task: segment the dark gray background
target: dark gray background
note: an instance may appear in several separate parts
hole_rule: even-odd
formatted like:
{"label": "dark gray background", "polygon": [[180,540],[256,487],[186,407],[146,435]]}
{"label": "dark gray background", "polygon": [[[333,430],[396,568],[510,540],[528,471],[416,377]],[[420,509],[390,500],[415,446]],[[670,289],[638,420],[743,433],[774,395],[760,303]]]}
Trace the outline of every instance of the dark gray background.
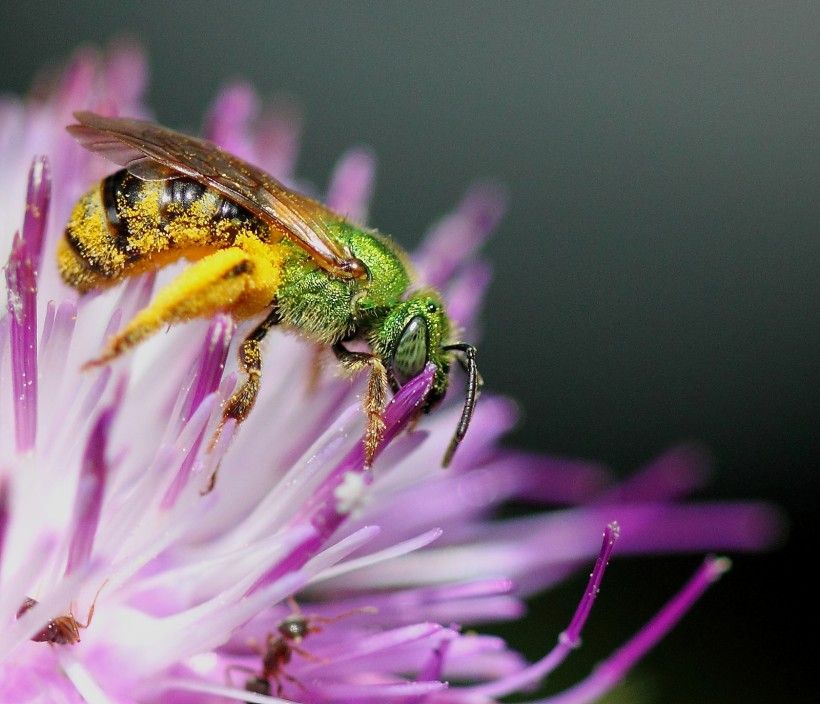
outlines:
{"label": "dark gray background", "polygon": [[[714,449],[719,469],[714,495],[765,497],[784,503],[794,522],[790,546],[772,557],[741,557],[734,572],[638,670],[643,683],[667,702],[809,701],[807,649],[786,627],[801,624],[809,593],[800,559],[816,543],[809,531],[817,498],[817,392],[820,151],[820,6],[815,3],[320,3],[202,2],[5,3],[0,13],[0,90],[22,92],[42,63],[62,60],[79,44],[129,34],[148,47],[153,73],[149,100],[162,121],[177,127],[195,127],[216,88],[229,77],[245,76],[264,93],[287,92],[299,98],[308,116],[299,172],[323,183],[334,157],[353,142],[373,145],[381,164],[372,223],[410,247],[475,176],[493,176],[510,187],[510,212],[488,250],[497,271],[485,318],[482,368],[491,388],[518,397],[527,414],[511,441],[532,448],[605,460],[625,471],[675,441],[696,437]],[[615,566],[582,651],[546,691],[575,678],[636,628],[693,567],[693,559]],[[565,623],[578,590],[577,582],[538,603],[534,616],[504,633],[535,656]]]}

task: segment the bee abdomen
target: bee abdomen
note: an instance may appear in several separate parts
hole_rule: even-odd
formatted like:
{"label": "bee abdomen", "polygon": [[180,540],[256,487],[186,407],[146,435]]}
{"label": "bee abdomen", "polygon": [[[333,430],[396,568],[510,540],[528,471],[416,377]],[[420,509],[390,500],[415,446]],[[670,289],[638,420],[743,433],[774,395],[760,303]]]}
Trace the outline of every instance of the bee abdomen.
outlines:
{"label": "bee abdomen", "polygon": [[[184,176],[154,181],[143,181],[124,170],[107,177],[103,183],[103,193],[110,224],[114,226],[123,221],[128,229],[134,230],[132,219],[146,215],[153,216],[156,208],[156,224],[171,235],[174,227],[180,225],[197,226],[210,230],[214,234],[229,221],[245,223],[257,220],[250,212],[225,198],[221,194],[197,181]],[[227,244],[221,240],[218,244]]]}
{"label": "bee abdomen", "polygon": [[213,189],[185,176],[159,180],[142,180],[123,169],[104,179],[78,202],[71,215],[58,256],[59,269],[66,283],[82,291],[114,283],[123,276],[134,272],[156,268],[176,258],[234,245],[241,233],[266,242],[270,238],[270,228],[250,212],[225,198]]}
{"label": "bee abdomen", "polygon": [[196,181],[182,177],[161,181],[163,187],[160,196],[160,206],[166,215],[172,212],[187,211],[202,198],[206,189],[203,185]]}
{"label": "bee abdomen", "polygon": [[126,218],[122,217],[120,213],[120,204],[124,201],[130,209],[135,207],[140,197],[140,182],[125,170],[121,170],[103,179],[100,185],[100,191],[103,210],[107,225],[112,237],[112,243],[116,249],[130,260],[135,259],[135,253],[129,253],[129,232]]}

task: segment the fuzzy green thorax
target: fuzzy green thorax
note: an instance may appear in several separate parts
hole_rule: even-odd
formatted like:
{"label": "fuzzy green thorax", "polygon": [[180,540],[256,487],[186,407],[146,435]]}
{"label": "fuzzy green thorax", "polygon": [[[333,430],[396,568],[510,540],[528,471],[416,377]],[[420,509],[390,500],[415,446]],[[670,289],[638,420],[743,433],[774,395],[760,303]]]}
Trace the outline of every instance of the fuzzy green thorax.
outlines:
{"label": "fuzzy green thorax", "polygon": [[283,282],[277,295],[277,304],[284,323],[296,328],[318,343],[331,344],[359,330],[366,329],[400,301],[410,282],[408,257],[393,242],[374,232],[368,232],[344,222],[338,222],[336,237],[350,249],[351,254],[365,264],[369,272],[369,279],[345,280],[336,278],[316,266],[312,259],[296,246],[291,246],[283,274]]}

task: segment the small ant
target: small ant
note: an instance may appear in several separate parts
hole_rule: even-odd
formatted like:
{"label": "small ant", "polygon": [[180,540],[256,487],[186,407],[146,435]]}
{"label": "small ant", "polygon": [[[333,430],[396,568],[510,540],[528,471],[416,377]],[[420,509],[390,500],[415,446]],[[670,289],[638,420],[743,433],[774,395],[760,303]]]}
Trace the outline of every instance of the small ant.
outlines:
{"label": "small ant", "polygon": [[[45,642],[55,645],[73,645],[80,642],[80,629],[85,629],[90,625],[94,615],[95,605],[100,592],[108,580],[99,588],[88,610],[85,623],[81,623],[75,619],[72,608],[67,615],[59,616],[51,620],[29,640],[36,642]],[[38,603],[34,598],[26,597],[22,604],[18,609],[16,616],[17,620]]]}
{"label": "small ant", "polygon": [[267,635],[264,648],[254,642],[251,647],[263,658],[261,672],[242,665],[233,665],[227,668],[226,675],[230,684],[230,672],[241,671],[252,675],[246,680],[244,689],[249,692],[268,696],[272,694],[271,679],[276,683],[276,696],[281,696],[283,688],[282,679],[304,688],[296,678],[284,672],[284,668],[291,660],[293,653],[299,654],[302,658],[316,662],[322,660],[300,647],[302,640],[311,634],[320,632],[323,626],[357,614],[375,613],[376,609],[370,607],[358,608],[333,616],[305,615],[292,597],[287,600],[292,613],[278,623],[276,631]]}

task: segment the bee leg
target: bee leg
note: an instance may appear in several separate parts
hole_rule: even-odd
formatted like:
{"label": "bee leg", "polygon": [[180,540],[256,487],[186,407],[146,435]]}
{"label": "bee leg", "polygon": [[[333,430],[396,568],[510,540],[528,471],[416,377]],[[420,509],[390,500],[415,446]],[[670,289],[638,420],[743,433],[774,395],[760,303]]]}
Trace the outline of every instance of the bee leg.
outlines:
{"label": "bee leg", "polygon": [[241,370],[247,375],[245,380],[238,390],[232,395],[223,412],[222,424],[233,417],[238,423],[245,419],[251,410],[257,397],[261,378],[261,343],[271,327],[277,325],[281,321],[278,311],[274,308],[267,316],[245,339],[239,347],[238,353]]}
{"label": "bee leg", "polygon": [[191,265],[156,295],[150,304],[137,313],[131,321],[108,341],[101,355],[83,366],[87,368],[104,365],[138,344],[166,325],[199,317],[210,317],[221,311],[229,311],[240,299],[253,280],[254,260],[246,252],[237,247],[230,247],[206,256]]}
{"label": "bee leg", "polygon": [[[273,326],[280,324],[279,312],[274,308],[261,323],[254,328],[250,335],[245,338],[239,346],[239,365],[246,374],[245,380],[229,399],[222,413],[222,419],[214,432],[208,450],[213,450],[227,421],[232,418],[239,424],[248,417],[259,393],[259,386],[262,379],[262,349],[260,344]],[[208,485],[200,492],[203,496],[210,493],[216,484],[216,475],[220,472],[218,463],[208,479]]]}
{"label": "bee leg", "polygon": [[[225,423],[230,419],[235,419],[237,423],[241,423],[251,411],[258,395],[261,379],[261,342],[271,328],[281,322],[278,312],[275,307],[260,324],[247,336],[238,349],[239,362],[242,370],[246,375],[246,379],[230,398],[224,408],[222,418],[210,441],[209,450],[214,448],[220,436]],[[209,493],[215,484],[219,466],[217,466],[212,473],[204,494]]]}
{"label": "bee leg", "polygon": [[365,458],[365,469],[370,468],[384,430],[383,411],[386,399],[388,384],[388,375],[384,364],[378,356],[364,352],[356,352],[348,350],[342,343],[336,343],[333,347],[333,351],[345,371],[352,375],[369,366],[370,374],[367,391],[363,403],[364,410],[367,416],[367,425],[364,442]]}

